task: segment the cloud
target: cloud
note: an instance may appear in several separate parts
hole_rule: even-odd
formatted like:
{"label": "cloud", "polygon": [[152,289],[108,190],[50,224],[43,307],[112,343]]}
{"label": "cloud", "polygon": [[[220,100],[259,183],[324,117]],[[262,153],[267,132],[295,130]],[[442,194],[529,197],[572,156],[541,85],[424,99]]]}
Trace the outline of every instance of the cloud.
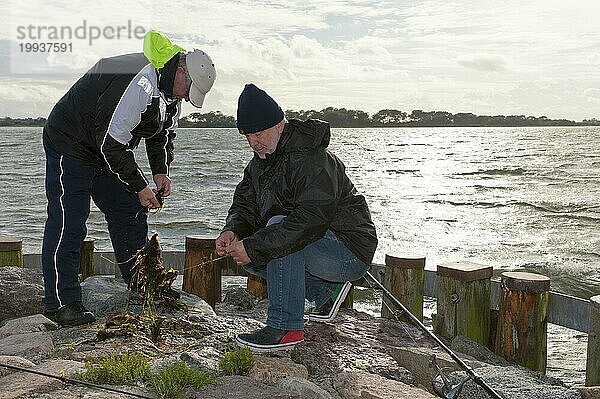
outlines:
{"label": "cloud", "polygon": [[[317,108],[331,105],[358,108],[373,112],[395,104],[405,107],[491,114],[512,112],[580,119],[597,113],[596,93],[585,89],[600,87],[600,34],[595,16],[600,12],[600,1],[579,0],[577,6],[558,0],[505,1],[439,0],[331,0],[284,0],[274,3],[257,3],[251,0],[185,0],[175,3],[135,0],[126,3],[113,0],[92,4],[84,0],[73,0],[69,2],[32,0],[25,2],[13,0],[0,5],[9,22],[0,27],[0,85],[11,87],[12,102],[0,97],[1,111],[34,116],[45,115],[79,75],[101,58],[141,50],[141,40],[97,40],[91,46],[86,43],[74,43],[74,52],[67,54],[46,54],[32,64],[23,54],[7,51],[3,44],[15,39],[14,26],[26,24],[79,26],[85,18],[88,24],[115,25],[131,22],[135,25],[161,30],[185,48],[201,48],[210,54],[217,66],[217,81],[202,111],[219,110],[232,115],[235,111],[236,100],[244,84],[251,81],[266,89],[288,108]],[[22,96],[13,85],[18,81],[28,89]],[[198,111],[185,105],[183,113]],[[22,75],[28,65],[31,70],[29,76]],[[13,70],[6,72],[7,57]],[[69,75],[52,75],[58,71]]]}
{"label": "cloud", "polygon": [[503,57],[495,55],[484,55],[481,54],[477,55],[465,55],[458,57],[457,64],[463,66],[467,68],[485,72],[498,72],[502,71],[506,69],[506,62]]}

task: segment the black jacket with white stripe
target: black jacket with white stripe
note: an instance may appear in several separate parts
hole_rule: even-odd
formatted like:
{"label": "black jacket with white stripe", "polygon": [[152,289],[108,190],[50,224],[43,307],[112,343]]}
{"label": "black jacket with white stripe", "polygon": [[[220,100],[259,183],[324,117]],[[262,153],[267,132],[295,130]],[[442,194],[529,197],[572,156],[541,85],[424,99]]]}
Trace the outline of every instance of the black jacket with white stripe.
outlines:
{"label": "black jacket with white stripe", "polygon": [[44,131],[44,137],[54,150],[68,157],[99,168],[107,168],[118,176],[132,192],[139,192],[147,186],[148,182],[135,160],[133,149],[144,139],[151,170],[153,174],[168,174],[170,164],[173,159],[173,141],[181,108],[179,100],[169,100],[159,88],[159,73],[142,53],[136,53],[101,59],[85,75],[80,78],[58,102],[50,113]]}

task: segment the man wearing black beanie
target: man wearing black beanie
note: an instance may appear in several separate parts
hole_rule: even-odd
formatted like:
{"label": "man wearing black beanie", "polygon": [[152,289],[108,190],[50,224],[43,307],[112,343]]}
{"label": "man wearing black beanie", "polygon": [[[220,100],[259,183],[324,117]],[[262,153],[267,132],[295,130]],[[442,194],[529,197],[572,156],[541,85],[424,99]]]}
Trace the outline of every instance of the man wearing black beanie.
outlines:
{"label": "man wearing black beanie", "polygon": [[376,232],[365,198],[359,194],[345,172],[345,165],[327,149],[330,138],[330,124],[317,120],[286,120],[282,109],[266,92],[248,83],[238,99],[237,124],[239,132],[244,135],[255,154],[244,170],[244,176],[235,191],[224,229],[216,241],[218,255],[229,255],[249,272],[265,278],[267,282],[269,305],[266,327],[251,333],[238,335],[235,340],[239,345],[260,352],[290,348],[304,340],[304,326],[303,315],[305,298],[318,306],[308,316],[308,320],[319,322],[332,321],[351,287],[351,282],[362,277],[371,263],[377,244]]}

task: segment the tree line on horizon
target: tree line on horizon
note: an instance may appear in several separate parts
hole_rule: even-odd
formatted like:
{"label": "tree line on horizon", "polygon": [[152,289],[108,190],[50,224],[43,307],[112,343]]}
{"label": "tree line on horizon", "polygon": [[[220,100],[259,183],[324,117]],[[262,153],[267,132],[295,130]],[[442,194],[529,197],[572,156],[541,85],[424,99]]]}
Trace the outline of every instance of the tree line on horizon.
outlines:
{"label": "tree line on horizon", "polygon": [[[600,126],[600,118],[585,119],[580,122],[564,119],[550,119],[545,116],[538,117],[521,115],[509,115],[481,116],[470,113],[452,113],[444,111],[432,111],[414,110],[410,113],[398,110],[390,109],[381,110],[371,115],[364,111],[342,108],[328,107],[319,111],[313,110],[288,110],[284,113],[288,119],[294,118],[301,119],[319,119],[329,122],[332,127],[358,128],[373,127],[463,127],[530,126]],[[207,113],[192,113],[179,119],[179,127],[202,128],[223,128],[236,127],[236,122],[233,116],[226,115],[219,111],[212,111]],[[14,118],[6,117],[0,119],[0,126],[44,126],[46,118]]]}

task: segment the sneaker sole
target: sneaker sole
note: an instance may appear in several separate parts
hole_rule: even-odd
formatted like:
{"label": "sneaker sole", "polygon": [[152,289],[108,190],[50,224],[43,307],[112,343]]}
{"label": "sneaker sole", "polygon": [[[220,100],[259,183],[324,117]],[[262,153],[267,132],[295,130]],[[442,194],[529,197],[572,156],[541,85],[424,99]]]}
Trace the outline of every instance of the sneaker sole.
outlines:
{"label": "sneaker sole", "polygon": [[96,322],[96,317],[92,318],[82,319],[70,322],[63,322],[65,323],[57,322],[57,324],[61,327],[72,327],[82,325],[90,324]]}
{"label": "sneaker sole", "polygon": [[236,337],[235,341],[238,346],[245,348],[249,348],[251,351],[260,353],[277,351],[291,349],[297,344],[304,341],[304,340],[283,344],[271,345],[262,345],[249,342],[240,339]]}
{"label": "sneaker sole", "polygon": [[333,320],[336,316],[340,309],[341,305],[346,298],[352,286],[351,282],[346,282],[343,287],[341,291],[333,305],[330,315],[326,316],[317,315],[309,314],[308,319],[309,321],[322,322],[329,322]]}

